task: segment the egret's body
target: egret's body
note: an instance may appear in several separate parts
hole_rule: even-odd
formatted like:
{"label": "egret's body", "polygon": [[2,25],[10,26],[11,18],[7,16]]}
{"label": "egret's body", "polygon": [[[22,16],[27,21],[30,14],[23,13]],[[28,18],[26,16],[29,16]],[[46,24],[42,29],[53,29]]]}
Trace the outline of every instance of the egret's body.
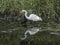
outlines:
{"label": "egret's body", "polygon": [[26,10],[22,10],[23,13],[24,11],[26,19],[34,21],[42,21],[42,18],[38,16],[35,14],[29,14],[31,15],[27,16],[27,11]]}

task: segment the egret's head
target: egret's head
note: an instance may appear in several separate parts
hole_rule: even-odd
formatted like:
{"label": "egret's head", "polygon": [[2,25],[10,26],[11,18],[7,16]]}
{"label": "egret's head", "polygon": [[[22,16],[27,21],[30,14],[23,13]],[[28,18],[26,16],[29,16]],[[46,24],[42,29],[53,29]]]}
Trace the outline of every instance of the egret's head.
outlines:
{"label": "egret's head", "polygon": [[22,10],[23,14],[24,13],[28,12],[26,10]]}

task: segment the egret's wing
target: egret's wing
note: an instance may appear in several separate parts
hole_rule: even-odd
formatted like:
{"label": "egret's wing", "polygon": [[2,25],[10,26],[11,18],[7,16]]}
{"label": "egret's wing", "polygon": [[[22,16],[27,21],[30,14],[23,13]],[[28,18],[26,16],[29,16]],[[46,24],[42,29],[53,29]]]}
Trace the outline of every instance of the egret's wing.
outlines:
{"label": "egret's wing", "polygon": [[34,18],[38,15],[32,14],[31,13],[29,17],[31,18],[32,17],[33,18],[34,16]]}
{"label": "egret's wing", "polygon": [[34,14],[32,14],[29,16],[30,20],[37,21],[39,18],[40,20],[40,17]]}
{"label": "egret's wing", "polygon": [[38,20],[42,21],[42,18],[35,14],[31,14],[30,17],[32,19],[34,20],[32,21],[37,21]]}

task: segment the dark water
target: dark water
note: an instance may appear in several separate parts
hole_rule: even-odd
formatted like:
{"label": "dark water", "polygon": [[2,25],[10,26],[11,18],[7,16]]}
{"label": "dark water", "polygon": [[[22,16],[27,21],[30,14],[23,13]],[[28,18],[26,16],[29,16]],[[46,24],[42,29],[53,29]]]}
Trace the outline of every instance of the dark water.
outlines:
{"label": "dark water", "polygon": [[[40,28],[32,27],[34,28],[26,28],[22,27],[22,28],[17,29],[19,30],[15,29],[9,29],[5,31],[0,31],[0,45],[60,45],[60,32],[48,31],[49,30],[45,31],[47,30],[43,30]],[[20,39],[24,37],[25,32],[29,30],[29,31],[34,30],[37,30],[38,28],[39,31],[33,35],[30,35],[28,32],[27,35],[28,35],[26,39],[22,40]],[[35,31],[33,31],[33,32],[34,32]]]}

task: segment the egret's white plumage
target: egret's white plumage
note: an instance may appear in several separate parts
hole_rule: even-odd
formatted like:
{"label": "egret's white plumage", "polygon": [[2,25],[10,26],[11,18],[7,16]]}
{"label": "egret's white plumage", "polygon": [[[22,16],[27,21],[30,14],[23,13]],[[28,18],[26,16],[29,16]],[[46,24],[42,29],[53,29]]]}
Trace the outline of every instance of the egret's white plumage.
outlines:
{"label": "egret's white plumage", "polygon": [[38,16],[35,14],[30,14],[28,18],[27,13],[27,11],[26,10],[22,10],[23,13],[24,11],[26,19],[36,21],[42,21],[42,18]]}

